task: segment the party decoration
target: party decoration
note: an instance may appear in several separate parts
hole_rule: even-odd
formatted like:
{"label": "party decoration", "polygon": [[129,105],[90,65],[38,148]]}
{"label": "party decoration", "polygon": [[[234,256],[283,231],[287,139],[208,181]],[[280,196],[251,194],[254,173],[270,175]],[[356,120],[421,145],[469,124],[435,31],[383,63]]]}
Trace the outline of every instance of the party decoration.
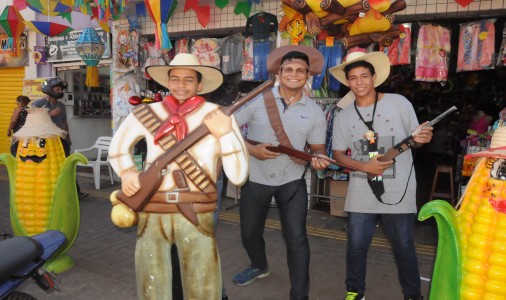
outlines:
{"label": "party decoration", "polygon": [[14,6],[18,8],[18,10],[22,11],[23,10],[27,7],[26,0],[13,0],[13,6]]}
{"label": "party decoration", "polygon": [[[126,0],[65,0],[61,2],[72,1],[74,9],[80,11],[84,14],[91,15],[96,18],[99,23],[106,23],[110,20],[116,20],[120,18],[122,14],[126,7]],[[109,33],[109,31],[104,28],[103,24],[100,26]]]}
{"label": "party decoration", "polygon": [[30,28],[37,33],[47,36],[55,36],[68,34],[69,32],[73,30],[74,29],[68,26],[56,23],[51,22],[39,21],[24,21],[25,25]]}
{"label": "party decoration", "polygon": [[472,2],[474,1],[472,0],[455,0],[455,2],[457,2],[460,6],[465,7],[471,3]]}
{"label": "party decoration", "polygon": [[58,230],[64,233],[67,240],[57,255],[48,261],[45,267],[47,271],[61,272],[71,268],[76,262],[66,253],[75,241],[79,228],[79,202],[76,187],[76,174],[75,169],[78,162],[86,164],[88,160],[81,154],[73,154],[65,158],[60,136],[64,131],[58,128],[51,120],[46,109],[36,109],[30,108],[28,112],[26,123],[14,136],[19,139],[19,144],[16,157],[6,153],[0,154],[0,163],[5,165],[9,176],[10,194],[10,216],[13,233],[17,236],[29,236],[50,230]]}
{"label": "party decoration", "polygon": [[230,0],[215,0],[215,5],[221,9],[225,8],[228,5],[229,1]]}
{"label": "party decoration", "polygon": [[394,18],[393,13],[407,8],[405,0],[397,0],[392,3],[388,0],[282,0],[283,3],[282,8],[284,12],[284,16],[280,22],[280,30],[284,29],[286,25],[302,15],[306,24],[308,33],[313,36],[319,34],[322,29],[326,30],[335,40],[340,39],[345,48],[350,48],[355,46],[359,46],[364,48],[375,42],[383,46],[387,46],[391,44],[393,40],[399,36],[400,32],[397,25],[392,25]]}
{"label": "party decoration", "polygon": [[99,87],[98,74],[98,70],[97,66],[105,50],[104,44],[102,40],[94,28],[85,28],[82,32],[78,39],[76,43],[76,49],[79,54],[86,65],[87,69],[86,86],[91,87]]}
{"label": "party decoration", "polygon": [[144,0],[146,8],[151,18],[156,25],[155,35],[156,47],[159,49],[172,49],[172,45],[169,38],[167,28],[167,23],[169,19],[174,11],[178,3],[174,0],[163,1],[161,0]]}
{"label": "party decoration", "polygon": [[18,45],[18,39],[22,33],[25,27],[24,22],[23,24],[24,19],[19,12],[19,10],[14,6],[6,6],[4,10],[0,15],[0,24],[9,38],[12,42],[13,48],[13,52],[20,55],[20,48]]}
{"label": "party decoration", "polygon": [[72,6],[71,2],[66,1],[54,0],[26,0],[26,6],[37,13],[42,14],[48,16],[60,16],[66,20],[71,23],[72,22],[71,18]]}
{"label": "party decoration", "polygon": [[186,2],[184,8],[184,12],[186,12],[190,9],[191,9],[196,13],[197,17],[197,19],[200,25],[205,28],[209,22],[210,18],[210,6],[208,5],[199,6],[199,0],[186,0]]}
{"label": "party decoration", "polygon": [[456,211],[446,201],[438,200],[432,201],[424,205],[419,214],[419,220],[425,220],[432,216],[436,219],[438,227],[438,246],[430,293],[430,300],[442,299],[467,300],[502,299],[506,298],[506,243],[506,163],[505,142],[506,127],[498,127],[492,138],[491,148],[471,155],[479,158],[478,163],[461,200],[460,208]]}
{"label": "party decoration", "polygon": [[234,9],[234,13],[237,15],[243,14],[246,18],[248,18],[251,12],[251,3],[248,1],[238,1]]}

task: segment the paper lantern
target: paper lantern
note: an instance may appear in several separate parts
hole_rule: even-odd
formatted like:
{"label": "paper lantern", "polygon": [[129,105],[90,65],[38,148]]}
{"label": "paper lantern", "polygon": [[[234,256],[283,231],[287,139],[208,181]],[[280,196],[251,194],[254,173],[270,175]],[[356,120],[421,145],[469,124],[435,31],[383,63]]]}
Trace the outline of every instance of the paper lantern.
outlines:
{"label": "paper lantern", "polygon": [[157,0],[144,0],[146,8],[151,18],[156,25],[155,33],[156,47],[159,49],[172,49],[167,29],[167,23],[169,19],[174,11],[178,3],[177,1],[169,0],[165,1]]}
{"label": "paper lantern", "polygon": [[12,44],[19,55],[19,47],[17,47],[18,38],[22,33],[26,25],[23,23],[24,19],[21,15],[16,7],[12,6],[6,6],[4,10],[0,15],[0,24],[3,28],[8,37],[12,39]]}
{"label": "paper lantern", "polygon": [[87,67],[86,86],[91,87],[99,87],[98,74],[98,70],[97,66],[104,52],[105,48],[103,41],[94,28],[85,28],[79,37],[76,43],[76,49],[82,59],[85,63]]}
{"label": "paper lantern", "polygon": [[25,25],[33,30],[37,33],[47,36],[55,36],[67,34],[74,29],[68,26],[56,23],[51,22],[39,21],[24,21]]}

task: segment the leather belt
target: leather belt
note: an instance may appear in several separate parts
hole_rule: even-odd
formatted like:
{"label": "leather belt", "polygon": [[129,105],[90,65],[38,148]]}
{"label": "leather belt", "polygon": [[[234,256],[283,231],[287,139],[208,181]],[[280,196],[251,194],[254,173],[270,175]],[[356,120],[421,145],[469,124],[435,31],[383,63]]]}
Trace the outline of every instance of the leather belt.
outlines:
{"label": "leather belt", "polygon": [[[180,212],[176,204],[166,203],[155,202],[151,201],[144,207],[142,211],[148,213],[180,213]],[[211,212],[216,210],[217,206],[216,202],[209,203],[193,203],[193,209],[197,214]]]}
{"label": "leather belt", "polygon": [[173,192],[158,192],[153,195],[150,202],[163,203],[175,204],[176,203],[189,203],[189,202],[193,203],[197,202],[198,203],[211,203],[217,201],[217,192],[212,193],[192,192],[179,192],[175,191]]}

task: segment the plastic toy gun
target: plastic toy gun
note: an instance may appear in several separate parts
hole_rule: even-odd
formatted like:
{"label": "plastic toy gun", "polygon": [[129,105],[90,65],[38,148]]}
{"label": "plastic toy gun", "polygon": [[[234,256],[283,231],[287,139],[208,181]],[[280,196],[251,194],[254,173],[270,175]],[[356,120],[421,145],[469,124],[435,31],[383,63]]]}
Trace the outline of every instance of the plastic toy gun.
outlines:
{"label": "plastic toy gun", "polygon": [[[391,160],[412,147],[416,144],[414,137],[420,132],[416,130],[414,132],[399,143],[394,146],[386,151],[384,155],[378,158],[378,161],[382,161],[382,162]],[[453,106],[432,120],[424,126],[422,128],[428,127],[432,127],[448,115],[458,109],[454,106]],[[376,174],[372,174],[368,173],[368,179],[370,180],[377,176]]]}

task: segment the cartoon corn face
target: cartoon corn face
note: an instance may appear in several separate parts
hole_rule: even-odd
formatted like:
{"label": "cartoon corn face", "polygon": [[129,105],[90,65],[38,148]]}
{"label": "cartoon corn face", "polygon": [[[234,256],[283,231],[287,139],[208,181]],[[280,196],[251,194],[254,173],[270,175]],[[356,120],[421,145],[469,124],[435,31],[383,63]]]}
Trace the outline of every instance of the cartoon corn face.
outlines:
{"label": "cartoon corn face", "polygon": [[[491,150],[482,152],[474,172],[463,195],[460,208],[456,212],[446,201],[438,200],[432,201],[423,206],[418,216],[421,221],[433,216],[437,219],[439,237],[438,247],[431,288],[430,299],[460,299],[464,300],[497,299],[506,299],[506,159],[506,153],[494,153],[492,146]],[[506,132],[506,127],[498,133]]]}
{"label": "cartoon corn face", "polygon": [[19,141],[16,158],[6,153],[0,154],[0,162],[6,165],[9,177],[10,187],[10,216],[13,233],[18,236],[29,236],[50,230],[58,230],[64,233],[67,240],[60,250],[58,254],[46,263],[45,267],[48,271],[61,272],[71,268],[75,263],[66,253],[75,241],[79,227],[79,202],[77,194],[75,168],[78,162],[87,163],[87,159],[81,154],[73,154],[66,158],[65,157],[60,137],[65,132],[52,123],[46,109],[28,109],[28,115],[25,125],[14,135]]}
{"label": "cartoon corn face", "polygon": [[16,217],[28,235],[32,235],[44,232],[48,230],[49,220],[53,205],[54,195],[58,177],[62,168],[65,158],[64,152],[59,137],[54,137],[21,139],[18,148],[15,189],[15,193]]}

